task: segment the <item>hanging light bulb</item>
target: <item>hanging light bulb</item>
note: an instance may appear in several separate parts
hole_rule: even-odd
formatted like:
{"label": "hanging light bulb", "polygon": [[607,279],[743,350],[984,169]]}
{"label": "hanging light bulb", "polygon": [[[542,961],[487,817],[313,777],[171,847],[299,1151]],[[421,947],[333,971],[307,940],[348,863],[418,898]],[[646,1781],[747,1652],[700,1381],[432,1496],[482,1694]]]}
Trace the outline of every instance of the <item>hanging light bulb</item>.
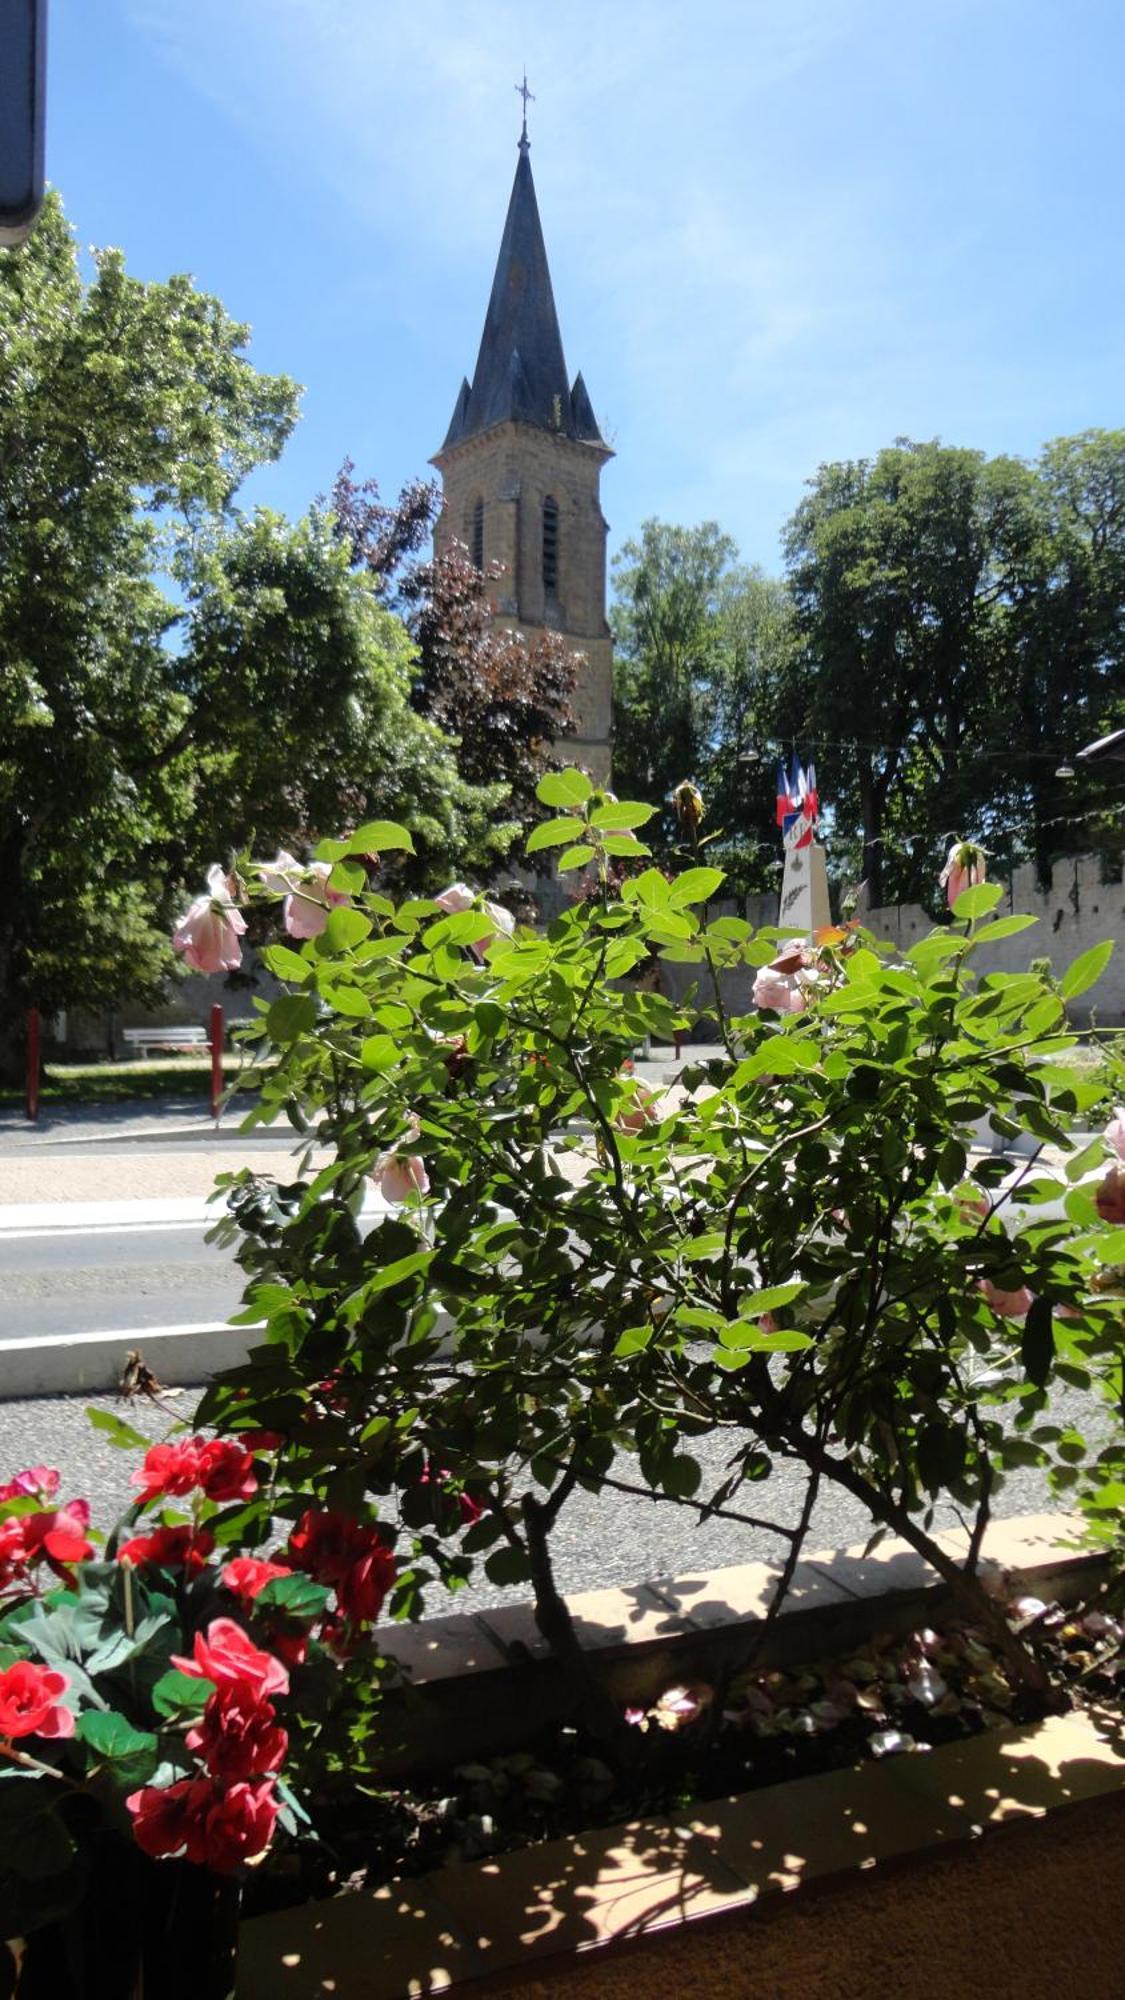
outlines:
{"label": "hanging light bulb", "polygon": [[1056,778],[1065,780],[1074,778],[1076,774],[1073,766],[1065,759],[1057,768],[1054,774]]}

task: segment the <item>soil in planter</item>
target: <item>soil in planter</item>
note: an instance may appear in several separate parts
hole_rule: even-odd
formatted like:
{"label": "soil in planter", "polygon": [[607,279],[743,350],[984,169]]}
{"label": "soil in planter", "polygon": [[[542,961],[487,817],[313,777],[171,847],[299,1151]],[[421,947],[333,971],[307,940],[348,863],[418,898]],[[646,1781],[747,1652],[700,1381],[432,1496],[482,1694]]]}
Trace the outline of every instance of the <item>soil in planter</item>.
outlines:
{"label": "soil in planter", "polygon": [[[882,1757],[914,1753],[1007,1724],[1038,1720],[1043,1712],[1015,1688],[978,1630],[952,1622],[938,1631],[923,1627],[908,1636],[877,1637],[848,1655],[801,1669],[773,1669],[743,1674],[722,1692],[704,1683],[669,1687],[651,1708],[626,1712],[645,1740],[639,1771],[611,1770],[596,1746],[571,1726],[552,1730],[520,1752],[455,1768],[444,1783],[382,1790],[373,1771],[369,1786],[350,1769],[311,1803],[321,1846],[292,1846],[254,1874],[245,1891],[244,1913],[252,1915],[314,1897],[329,1895],[625,1820],[677,1812],[706,1801]],[[1077,1704],[1089,1699],[1125,1706],[1125,1623],[1100,1606],[1069,1611],[1024,1597],[1007,1608],[1016,1627],[1034,1632],[1057,1685]]]}

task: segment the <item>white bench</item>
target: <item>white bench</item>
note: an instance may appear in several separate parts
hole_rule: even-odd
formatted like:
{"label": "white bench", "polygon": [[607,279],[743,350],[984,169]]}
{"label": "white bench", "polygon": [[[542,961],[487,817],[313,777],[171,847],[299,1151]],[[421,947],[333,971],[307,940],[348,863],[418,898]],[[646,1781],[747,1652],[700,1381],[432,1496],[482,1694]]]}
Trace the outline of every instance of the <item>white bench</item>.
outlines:
{"label": "white bench", "polygon": [[210,1046],[207,1032],[201,1025],[178,1024],[159,1026],[127,1028],[122,1030],[122,1038],[131,1050],[143,1054],[152,1049],[173,1051],[204,1050]]}

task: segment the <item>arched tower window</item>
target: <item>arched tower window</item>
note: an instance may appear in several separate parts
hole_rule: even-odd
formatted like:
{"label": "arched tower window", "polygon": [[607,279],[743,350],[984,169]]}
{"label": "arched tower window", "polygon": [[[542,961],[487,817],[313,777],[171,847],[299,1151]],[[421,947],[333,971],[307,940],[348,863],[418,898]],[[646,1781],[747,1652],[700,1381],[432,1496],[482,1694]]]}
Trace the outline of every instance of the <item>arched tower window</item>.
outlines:
{"label": "arched tower window", "polygon": [[468,525],[468,541],[471,562],[478,571],[484,571],[484,499],[478,496],[471,507]]}
{"label": "arched tower window", "polygon": [[542,574],[545,593],[549,596],[556,595],[558,587],[559,541],[559,510],[557,501],[549,495],[543,502],[542,527]]}

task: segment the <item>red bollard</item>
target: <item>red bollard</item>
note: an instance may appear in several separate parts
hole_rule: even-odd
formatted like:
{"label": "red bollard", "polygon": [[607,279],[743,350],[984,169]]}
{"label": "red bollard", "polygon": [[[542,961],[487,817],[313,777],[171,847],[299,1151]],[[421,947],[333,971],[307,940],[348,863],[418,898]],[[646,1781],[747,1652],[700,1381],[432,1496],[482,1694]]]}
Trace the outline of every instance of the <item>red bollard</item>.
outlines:
{"label": "red bollard", "polygon": [[40,1011],[33,1006],[27,1013],[27,1052],[26,1115],[29,1121],[35,1121],[38,1117],[40,1086]]}
{"label": "red bollard", "polygon": [[216,1003],[211,1007],[210,1020],[211,1074],[211,1115],[218,1122],[223,1089],[222,1057],[224,1034],[223,1009],[222,1004]]}

